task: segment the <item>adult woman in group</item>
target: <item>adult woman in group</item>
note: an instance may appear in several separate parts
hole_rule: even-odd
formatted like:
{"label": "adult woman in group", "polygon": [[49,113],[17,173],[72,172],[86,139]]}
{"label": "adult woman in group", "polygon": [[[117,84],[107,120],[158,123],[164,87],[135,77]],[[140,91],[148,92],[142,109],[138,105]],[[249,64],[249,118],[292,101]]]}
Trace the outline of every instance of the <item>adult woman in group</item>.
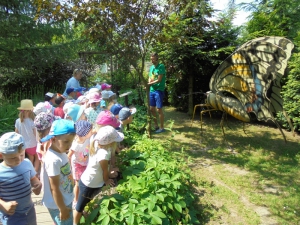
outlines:
{"label": "adult woman in group", "polygon": [[84,90],[86,88],[82,88],[80,85],[79,81],[82,77],[82,71],[78,69],[75,69],[73,72],[73,76],[68,80],[66,84],[66,88],[63,94],[64,97],[67,97],[68,95],[66,91],[69,88],[73,88],[78,92],[80,92]]}

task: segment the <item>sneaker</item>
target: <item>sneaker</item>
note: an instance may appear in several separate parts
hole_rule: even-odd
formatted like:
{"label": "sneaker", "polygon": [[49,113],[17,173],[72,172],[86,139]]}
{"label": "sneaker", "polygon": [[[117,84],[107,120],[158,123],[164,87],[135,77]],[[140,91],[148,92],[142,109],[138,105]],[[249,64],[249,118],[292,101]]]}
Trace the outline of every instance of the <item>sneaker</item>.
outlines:
{"label": "sneaker", "polygon": [[167,131],[164,129],[159,129],[154,132],[156,133],[161,133]]}
{"label": "sneaker", "polygon": [[160,129],[159,127],[155,127],[153,131],[156,131]]}

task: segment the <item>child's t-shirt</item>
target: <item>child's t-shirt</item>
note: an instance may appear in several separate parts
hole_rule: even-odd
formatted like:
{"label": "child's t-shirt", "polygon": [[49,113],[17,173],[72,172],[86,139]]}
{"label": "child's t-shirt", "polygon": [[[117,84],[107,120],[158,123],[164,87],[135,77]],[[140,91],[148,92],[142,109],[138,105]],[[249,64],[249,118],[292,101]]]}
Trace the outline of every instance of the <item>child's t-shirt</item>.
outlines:
{"label": "child's t-shirt", "polygon": [[94,125],[96,121],[98,114],[103,110],[99,107],[97,107],[96,111],[94,108],[90,107],[86,109],[85,108],[84,112],[87,118],[87,121]]}
{"label": "child's t-shirt", "polygon": [[105,160],[109,160],[108,156],[108,152],[104,149],[99,148],[101,149],[96,150],[96,154],[92,156],[89,156],[89,159],[87,167],[81,177],[81,181],[87,186],[91,188],[98,188],[103,186],[105,182],[104,183],[103,174],[102,168],[100,164],[100,161]]}
{"label": "child's t-shirt", "polygon": [[53,114],[55,115],[53,116],[58,116],[63,119],[64,119],[65,115],[65,114],[62,107],[57,107],[56,109],[55,107]]}
{"label": "child's t-shirt", "polygon": [[73,163],[75,163],[79,164],[83,166],[87,166],[88,162],[89,150],[90,139],[86,139],[84,143],[81,144],[76,141],[78,140],[74,140],[70,149],[74,151],[74,154],[73,154],[71,159]]}
{"label": "child's t-shirt", "polygon": [[105,100],[101,100],[100,103],[100,107],[102,108],[106,108],[106,101]]}
{"label": "child's t-shirt", "polygon": [[73,192],[73,180],[71,172],[70,164],[66,153],[61,153],[57,152],[50,148],[49,148],[45,155],[44,159],[44,163],[42,168],[43,178],[43,190],[44,194],[42,202],[47,208],[54,209],[58,209],[58,208],[53,198],[50,187],[49,177],[60,175],[60,184],[59,189],[62,194],[64,202],[66,206],[72,203],[74,197]]}
{"label": "child's t-shirt", "polygon": [[[27,159],[25,159],[17,166],[13,167],[9,167],[5,166],[0,162],[0,199],[6,202],[13,201],[17,201],[18,204],[16,208],[16,213],[26,213],[33,205],[31,194],[31,185],[30,181],[36,174],[31,162]],[[5,213],[1,211],[3,214]]]}
{"label": "child's t-shirt", "polygon": [[36,129],[34,125],[34,121],[33,120],[29,118],[25,118],[23,122],[21,122],[20,118],[18,118],[15,123],[15,126],[20,134],[23,136],[25,143],[25,147],[27,148],[31,148],[37,146],[36,137],[34,133],[34,129]]}

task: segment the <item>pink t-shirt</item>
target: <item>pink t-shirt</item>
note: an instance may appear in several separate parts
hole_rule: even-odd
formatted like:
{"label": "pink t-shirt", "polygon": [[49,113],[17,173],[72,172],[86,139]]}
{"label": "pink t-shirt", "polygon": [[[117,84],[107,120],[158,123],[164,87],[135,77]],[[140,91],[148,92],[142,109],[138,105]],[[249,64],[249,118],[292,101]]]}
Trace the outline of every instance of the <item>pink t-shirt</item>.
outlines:
{"label": "pink t-shirt", "polygon": [[54,110],[54,115],[57,116],[62,117],[60,118],[64,119],[65,114],[62,107],[56,107]]}

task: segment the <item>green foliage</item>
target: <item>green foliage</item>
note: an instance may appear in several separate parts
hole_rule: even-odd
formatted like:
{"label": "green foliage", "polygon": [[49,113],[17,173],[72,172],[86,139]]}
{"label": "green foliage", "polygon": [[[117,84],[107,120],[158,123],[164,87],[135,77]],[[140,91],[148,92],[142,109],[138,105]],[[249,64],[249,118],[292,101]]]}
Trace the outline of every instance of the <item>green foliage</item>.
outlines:
{"label": "green foliage", "polygon": [[[283,86],[282,90],[282,94],[284,101],[284,108],[288,114],[292,121],[294,126],[295,131],[300,131],[300,117],[299,113],[300,109],[300,59],[300,53],[298,52],[299,53],[294,53],[291,60],[289,64],[289,73],[288,75],[286,84]],[[283,120],[284,121],[284,125],[287,129],[289,127],[284,117],[283,118],[281,114],[277,117]]]}
{"label": "green foliage", "polygon": [[8,98],[5,98],[0,96],[0,136],[4,133],[14,131],[15,129],[14,125],[16,120],[18,116],[19,111],[17,109],[20,105],[20,100],[23,99],[32,99],[35,106],[38,102],[39,102],[43,101],[44,95],[44,89],[42,85],[38,85],[40,86],[31,86],[30,89],[29,88],[27,92],[24,92],[20,89],[15,90],[13,94]]}
{"label": "green foliage", "polygon": [[[190,1],[186,11],[182,11],[180,15],[174,14],[167,21],[169,25],[163,31],[162,37],[155,49],[163,53],[161,57],[165,62],[168,69],[167,78],[168,100],[174,106],[185,111],[190,110],[191,106],[200,103],[199,95],[191,96],[192,93],[201,91],[205,92],[209,90],[209,80],[217,67],[234,49],[237,43],[236,41],[239,29],[232,25],[233,15],[231,11],[220,14],[218,20],[214,22],[208,21],[214,10],[204,1]],[[189,98],[194,98],[193,104],[190,104]],[[187,98],[177,98],[185,94]]]}
{"label": "green foliage", "polygon": [[[299,2],[295,0],[287,0],[283,1],[276,0],[272,1],[261,1],[255,4],[255,7],[251,7],[254,5],[245,5],[245,9],[252,9],[253,11],[251,16],[252,18],[248,23],[246,27],[247,34],[245,32],[243,38],[248,40],[256,37],[273,35],[286,37],[293,41],[295,45],[294,53],[288,63],[288,68],[287,70],[288,76],[282,79],[282,94],[284,101],[284,108],[293,122],[296,131],[300,129],[299,105],[299,86],[300,88],[299,79],[300,81],[299,74],[300,69],[299,58],[299,49],[300,43],[299,39],[300,17],[298,11]],[[282,113],[279,113],[276,118],[282,123],[284,127],[289,129],[289,126],[285,118]]]}
{"label": "green foliage", "polygon": [[[273,1],[261,1],[254,6],[256,7],[251,7],[252,11],[254,9],[252,14],[252,18],[249,22],[246,28],[250,36],[256,32],[259,36],[268,36],[272,35],[283,36],[293,40],[297,35],[300,25],[300,17],[298,11],[299,2],[296,0],[275,0]],[[251,8],[246,5],[245,9],[246,8]]]}
{"label": "green foliage", "polygon": [[[0,86],[1,90],[5,96],[9,96],[15,92],[16,88],[25,91],[29,91],[31,86],[42,85],[49,90],[55,86],[59,88],[58,92],[63,92],[65,87],[61,88],[71,76],[74,68],[80,66],[78,62],[74,65],[70,64],[78,58],[78,51],[86,46],[86,41],[79,36],[82,26],[78,26],[75,30],[69,21],[59,21],[61,22],[52,21],[47,23],[45,20],[34,20],[37,9],[30,0],[20,1],[12,1],[0,1],[0,27],[1,31],[0,36]],[[88,48],[91,48],[91,43]]]}
{"label": "green foliage", "polygon": [[125,146],[132,146],[144,135],[147,123],[146,115],[147,113],[147,108],[144,106],[140,106],[136,105],[137,112],[134,114],[132,123],[129,125],[129,129],[126,128],[124,132],[125,136],[124,140],[123,142]]}
{"label": "green foliage", "polygon": [[200,224],[196,217],[197,213],[193,206],[195,198],[190,188],[192,178],[188,169],[184,158],[180,157],[175,158],[176,153],[172,153],[157,141],[148,139],[141,139],[131,149],[121,153],[121,169],[124,179],[120,181],[117,189],[118,193],[95,200],[90,203],[87,208],[89,216],[83,222],[83,224],[165,224]]}
{"label": "green foliage", "polygon": [[0,105],[0,136],[4,133],[14,131],[14,125],[15,121],[18,117],[18,112],[16,108],[20,106],[14,105],[12,105],[7,103],[1,102]]}

